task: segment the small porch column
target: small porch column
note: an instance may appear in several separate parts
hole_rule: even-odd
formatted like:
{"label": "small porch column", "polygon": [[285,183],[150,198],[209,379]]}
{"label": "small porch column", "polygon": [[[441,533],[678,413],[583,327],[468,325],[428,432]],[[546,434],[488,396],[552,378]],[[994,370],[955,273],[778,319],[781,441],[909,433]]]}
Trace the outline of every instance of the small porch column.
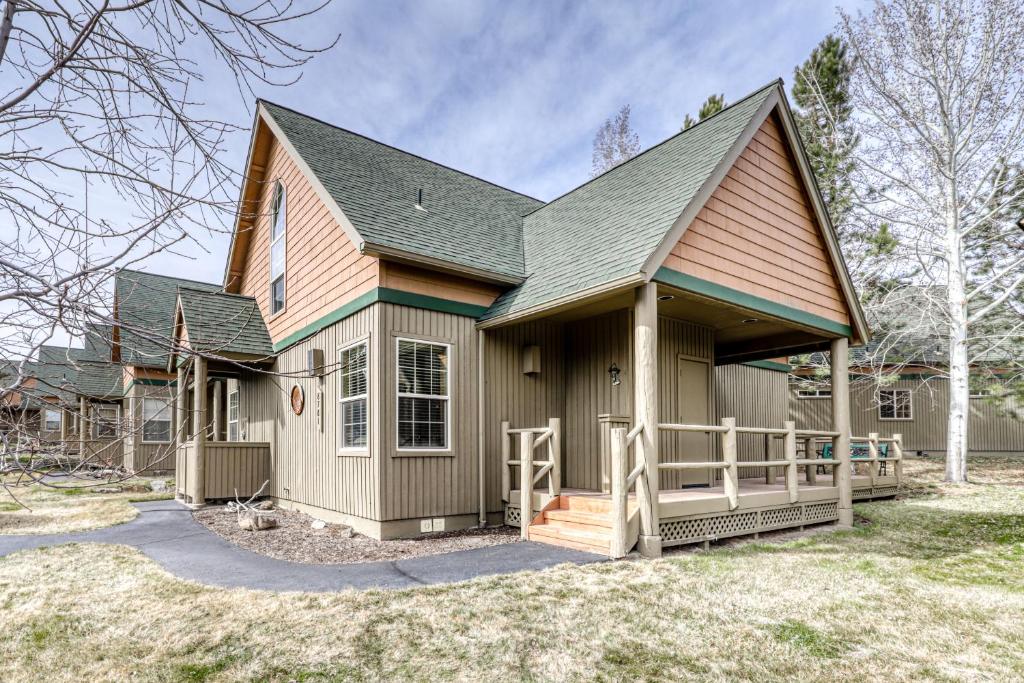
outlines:
{"label": "small porch column", "polygon": [[213,382],[212,411],[212,428],[211,432],[213,441],[222,441],[222,415],[223,393],[223,383],[220,379]]}
{"label": "small porch column", "polygon": [[833,457],[839,461],[837,481],[839,492],[839,527],[853,527],[852,500],[852,481],[850,463],[850,443],[851,429],[849,379],[849,360],[848,339],[844,337],[831,341],[831,399],[833,418],[833,430],[839,434],[835,441]]}
{"label": "small porch column", "polygon": [[86,446],[87,436],[90,426],[90,422],[88,418],[88,413],[89,405],[87,400],[83,395],[79,399],[79,459],[86,458]]}
{"label": "small porch column", "polygon": [[205,450],[207,430],[207,394],[206,390],[207,378],[207,368],[206,359],[197,354],[194,359],[194,430],[193,442],[195,457],[195,481],[196,481],[192,503],[196,505],[205,505]]}
{"label": "small porch column", "polygon": [[638,548],[644,557],[660,557],[662,553],[662,539],[660,535],[659,504],[659,452],[657,361],[658,320],[657,315],[657,284],[650,282],[637,288],[634,309],[634,419],[637,424],[643,424],[644,428],[635,442],[637,464],[644,463],[646,474],[637,480],[636,491],[641,520]]}
{"label": "small porch column", "polygon": [[188,428],[188,408],[187,404],[188,394],[186,366],[182,360],[182,364],[177,367],[177,377],[175,407],[175,437],[174,441],[177,447],[181,447],[189,439]]}
{"label": "small porch column", "polygon": [[59,406],[60,422],[60,441],[62,453],[66,454],[68,446],[68,421],[70,412],[63,403],[59,402],[57,405]]}

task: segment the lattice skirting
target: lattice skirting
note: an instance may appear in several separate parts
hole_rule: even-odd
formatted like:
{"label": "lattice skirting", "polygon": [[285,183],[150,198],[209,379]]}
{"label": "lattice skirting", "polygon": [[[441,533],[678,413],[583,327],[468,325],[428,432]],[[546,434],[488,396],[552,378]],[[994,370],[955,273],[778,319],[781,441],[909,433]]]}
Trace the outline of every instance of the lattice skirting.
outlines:
{"label": "lattice skirting", "polygon": [[858,488],[853,490],[852,495],[852,500],[865,500],[869,499],[891,497],[897,495],[898,487],[893,484],[888,486],[880,486],[872,488]]}
{"label": "lattice skirting", "polygon": [[505,525],[519,527],[521,524],[521,511],[519,507],[513,507],[506,504],[505,511]]}
{"label": "lattice skirting", "polygon": [[747,511],[739,511],[723,514],[663,519],[659,524],[663,545],[668,546],[699,542],[790,527],[834,521],[838,519],[838,502],[832,501]]}

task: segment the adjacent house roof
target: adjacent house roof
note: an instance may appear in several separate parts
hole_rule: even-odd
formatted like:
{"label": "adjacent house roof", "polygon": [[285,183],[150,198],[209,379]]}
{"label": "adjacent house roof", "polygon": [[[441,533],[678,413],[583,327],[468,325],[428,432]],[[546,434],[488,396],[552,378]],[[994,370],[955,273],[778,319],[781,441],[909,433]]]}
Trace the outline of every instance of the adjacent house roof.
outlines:
{"label": "adjacent house roof", "polygon": [[190,349],[199,352],[209,352],[226,356],[239,355],[269,358],[274,355],[273,345],[256,300],[252,297],[180,286],[178,293],[179,311],[183,320]]}
{"label": "adjacent house roof", "polygon": [[130,270],[121,270],[115,278],[115,313],[121,325],[118,331],[118,342],[121,362],[127,365],[150,367],[163,367],[167,366],[179,287],[211,292],[220,291],[221,285]]}
{"label": "adjacent house roof", "polygon": [[269,102],[261,102],[262,109],[333,199],[366,244],[356,244],[361,250],[372,249],[370,245],[388,247],[449,263],[520,279],[524,276],[522,233],[522,216],[541,206],[543,202]]}
{"label": "adjacent house roof", "polygon": [[525,258],[528,280],[499,299],[485,315],[485,319],[526,309],[538,304],[640,273],[645,263],[704,184],[737,143],[778,83],[772,83],[719,113],[666,140],[531,213],[524,220]]}
{"label": "adjacent house roof", "polygon": [[105,349],[101,343],[104,327],[94,327],[86,334],[87,348],[76,348],[48,345],[40,347],[37,360],[31,364],[27,374],[36,379],[34,386],[25,390],[26,395],[37,401],[45,397],[53,397],[62,402],[73,402],[79,395],[94,399],[119,399],[123,394],[123,374],[121,366],[110,361],[109,346]]}

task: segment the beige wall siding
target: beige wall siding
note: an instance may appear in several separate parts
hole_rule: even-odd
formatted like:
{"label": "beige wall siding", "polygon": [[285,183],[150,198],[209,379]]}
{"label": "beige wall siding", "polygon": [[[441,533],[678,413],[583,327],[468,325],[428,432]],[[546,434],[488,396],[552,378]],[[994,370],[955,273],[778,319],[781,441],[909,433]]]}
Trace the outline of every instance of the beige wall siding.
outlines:
{"label": "beige wall siding", "polygon": [[[787,419],[788,373],[740,364],[720,366],[715,368],[716,421],[726,417],[735,417],[738,426],[781,428]],[[765,460],[764,438],[760,435],[741,434],[737,436],[737,458],[742,461]],[[781,457],[782,452],[780,440],[772,440],[770,448],[772,457]],[[742,475],[746,477],[763,477],[763,470],[744,469]]]}
{"label": "beige wall siding", "polygon": [[[477,340],[474,319],[466,317],[384,303],[380,308],[382,334],[377,343],[381,383],[381,399],[375,403],[380,413],[379,439],[381,446],[382,483],[381,520],[390,520],[474,513],[477,509],[478,486],[477,411]],[[396,369],[397,341],[399,337],[450,344],[449,369],[449,450],[426,454],[413,451],[399,451],[397,443],[397,382]]]}
{"label": "beige wall siding", "polygon": [[[126,423],[128,430],[124,439],[124,466],[132,472],[169,471],[174,469],[174,438],[176,426],[173,421],[177,413],[173,409],[176,398],[174,385],[149,385],[136,383],[131,386],[124,400],[122,411],[127,417]],[[167,444],[143,442],[143,400],[148,397],[163,400],[172,406],[172,442]]]}
{"label": "beige wall siding", "polygon": [[[902,433],[906,450],[919,451],[946,451],[946,417],[948,413],[948,381],[939,377],[925,381],[913,379],[898,380],[892,387],[912,390],[912,421],[879,420],[873,386],[856,383],[851,393],[851,409],[852,429],[855,436],[865,436],[872,431],[887,437],[895,433]],[[1024,422],[1001,414],[997,407],[985,400],[972,398],[970,402],[969,449],[973,451],[1016,452],[1024,451]],[[795,389],[790,389],[789,412],[799,427],[828,429],[831,419],[831,401],[827,398],[797,398]]]}
{"label": "beige wall siding", "polygon": [[[508,420],[513,428],[544,426],[549,418],[565,418],[565,332],[563,324],[542,320],[487,331],[485,335],[485,371],[486,375],[485,432],[487,510],[493,512],[502,512],[501,489],[501,446],[500,423]],[[531,345],[539,346],[541,353],[541,372],[527,376],[522,371],[522,349]]]}
{"label": "beige wall siding", "polygon": [[799,177],[798,171],[773,115],[767,119],[665,261],[666,267],[843,323],[849,323],[848,313],[820,231]]}
{"label": "beige wall siding", "polygon": [[381,261],[379,265],[379,280],[380,286],[439,298],[482,306],[490,306],[500,294],[502,290],[496,286],[468,279],[398,263]]}
{"label": "beige wall siding", "polygon": [[[269,146],[266,181],[260,186],[258,204],[259,217],[254,223],[239,292],[255,297],[266,320],[272,339],[276,341],[332,312],[345,303],[378,285],[378,259],[360,254],[283,147],[275,141]],[[280,179],[286,189],[286,308],[272,317],[269,307],[269,257],[270,213],[274,182]]]}
{"label": "beige wall siding", "polygon": [[[271,373],[251,373],[240,381],[240,415],[244,441],[271,443],[271,494],[275,497],[370,519],[378,519],[381,511],[379,453],[380,416],[377,408],[381,399],[379,356],[376,346],[381,335],[378,304],[366,308],[293,346],[280,355]],[[369,447],[364,454],[338,455],[338,375],[333,370],[339,356],[339,348],[362,338],[370,338],[370,366],[369,409],[370,431]],[[302,377],[308,350],[323,349],[329,368],[324,378]],[[302,386],[305,393],[305,407],[302,415],[295,415],[290,406],[290,392],[294,383]],[[316,393],[322,389],[323,427],[321,432],[316,419]]]}

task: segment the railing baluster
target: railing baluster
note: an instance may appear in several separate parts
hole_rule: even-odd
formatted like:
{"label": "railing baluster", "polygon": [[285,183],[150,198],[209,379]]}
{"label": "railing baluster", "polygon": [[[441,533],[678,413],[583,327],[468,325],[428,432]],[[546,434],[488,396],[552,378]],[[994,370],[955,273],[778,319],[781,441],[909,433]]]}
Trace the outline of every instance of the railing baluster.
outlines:
{"label": "railing baluster", "polygon": [[627,470],[628,464],[626,438],[626,430],[622,428],[613,428],[610,432],[611,481],[612,497],[612,535],[609,554],[614,560],[625,556],[627,552],[628,502],[628,494],[629,484],[627,480]]}
{"label": "railing baluster", "polygon": [[796,439],[795,422],[791,421],[785,421],[784,424],[787,432],[784,438],[784,456],[788,463],[786,469],[786,480],[790,503],[796,503],[799,499],[799,492],[796,445]]}
{"label": "railing baluster", "polygon": [[898,487],[901,485],[903,476],[903,449],[902,434],[897,433],[893,435],[893,440],[892,444],[896,460],[894,464],[894,473],[896,478],[896,482]]}
{"label": "railing baluster", "polygon": [[560,495],[561,479],[561,422],[560,418],[550,418],[548,422],[548,428],[551,432],[551,436],[549,440],[549,456],[552,466],[549,476],[550,485],[549,490],[552,496]]}
{"label": "railing baluster", "polygon": [[737,461],[736,420],[732,417],[722,418],[722,426],[727,429],[720,438],[723,458],[727,466],[723,471],[723,489],[728,499],[730,511],[738,508],[738,501],[739,483]]}
{"label": "railing baluster", "polygon": [[[815,441],[814,437],[807,437],[805,440],[805,459],[814,459],[816,456]],[[806,482],[810,485],[816,485],[817,469],[817,465],[806,465],[805,470]]]}
{"label": "railing baluster", "polygon": [[510,462],[510,438],[509,431],[510,423],[502,420],[500,429],[502,468],[501,466],[502,480],[502,500],[507,503],[510,502],[511,494],[511,474],[509,460]]}
{"label": "railing baluster", "polygon": [[876,482],[879,464],[879,437],[878,433],[869,433],[868,437],[869,455],[869,463],[868,461],[870,483],[872,488],[876,487]]}
{"label": "railing baluster", "polygon": [[533,481],[534,477],[533,466],[534,434],[528,430],[520,434],[520,452],[521,484],[520,489],[521,537],[524,541],[528,539],[528,528],[532,520]]}

